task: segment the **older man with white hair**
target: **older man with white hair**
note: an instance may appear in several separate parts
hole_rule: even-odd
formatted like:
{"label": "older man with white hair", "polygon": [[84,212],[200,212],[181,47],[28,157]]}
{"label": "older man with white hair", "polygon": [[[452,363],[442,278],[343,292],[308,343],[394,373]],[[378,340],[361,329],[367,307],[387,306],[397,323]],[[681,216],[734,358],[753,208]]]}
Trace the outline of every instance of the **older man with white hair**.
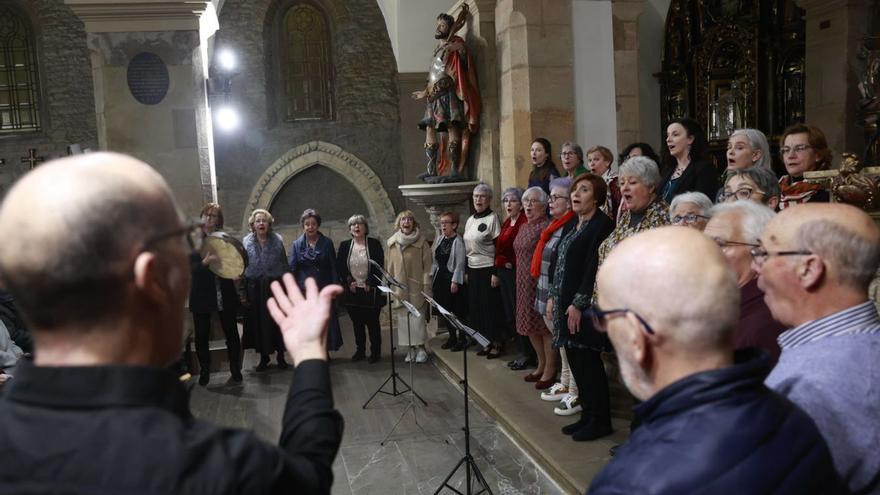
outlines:
{"label": "older man with white hair", "polygon": [[736,276],[737,283],[740,288],[740,316],[734,336],[734,348],[739,349],[749,347],[757,347],[765,350],[770,354],[773,365],[778,360],[780,349],[776,339],[786,327],[773,319],[772,315],[764,300],[764,293],[758,288],[757,273],[752,266],[752,256],[750,250],[759,246],[759,238],[768,222],[775,216],[775,212],[766,206],[750,200],[742,200],[734,202],[716,205],[710,211],[711,218],[703,232],[716,242]]}
{"label": "older man with white hair", "polygon": [[[604,494],[756,493],[837,494],[837,481],[829,452],[811,419],[794,405],[762,384],[769,370],[768,356],[756,350],[733,351],[731,335],[738,319],[739,287],[721,252],[710,239],[694,229],[667,227],[641,233],[620,243],[610,254],[598,273],[598,303],[590,311],[595,327],[607,331],[618,355],[625,386],[643,402],[634,409],[642,423],[593,482],[589,493]],[[638,265],[639,277],[626,276]]]}
{"label": "older man with white hair", "polygon": [[778,337],[782,351],[779,363],[767,379],[767,384],[796,403],[812,416],[831,449],[837,471],[846,482],[852,493],[880,493],[880,400],[880,318],[873,301],[869,300],[868,288],[880,264],[880,230],[866,213],[854,207],[841,204],[804,204],[785,209],[770,222],[761,237],[761,247],[753,250],[755,268],[759,274],[759,286],[765,291],[765,299],[775,319],[792,328]]}

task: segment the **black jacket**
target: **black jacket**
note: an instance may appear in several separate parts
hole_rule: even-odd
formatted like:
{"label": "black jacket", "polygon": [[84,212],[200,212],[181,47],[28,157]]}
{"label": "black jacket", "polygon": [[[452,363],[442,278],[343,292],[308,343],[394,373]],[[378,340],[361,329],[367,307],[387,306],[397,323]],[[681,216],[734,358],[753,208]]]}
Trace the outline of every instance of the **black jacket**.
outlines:
{"label": "black jacket", "polygon": [[[360,290],[354,295],[349,290],[349,284],[354,280],[349,270],[348,261],[353,240],[349,239],[340,243],[336,258],[338,275],[341,283],[345,289],[342,298],[343,304],[348,305],[382,307],[388,300],[375,289],[382,277],[380,270],[374,265],[370,263],[367,285],[371,290],[365,292]],[[368,258],[384,268],[384,251],[381,243],[376,238],[366,237]]]}
{"label": "black jacket", "polygon": [[[714,165],[710,162],[699,160],[695,160],[686,168],[675,184],[667,202],[670,202],[673,197],[686,192],[702,192],[711,200],[715,200],[719,187],[719,175]],[[670,181],[675,166],[664,175],[661,187],[657,190],[662,193],[664,191],[666,183]]]}
{"label": "black jacket", "polygon": [[829,451],[814,423],[801,409],[762,384],[770,369],[768,354],[754,348],[736,352],[736,363],[731,367],[694,374],[669,385],[634,409],[641,423],[607,466],[594,478],[588,493],[593,494],[778,494],[842,494]]}
{"label": "black jacket", "polygon": [[614,223],[603,211],[597,210],[583,231],[570,233],[576,229],[578,217],[572,218],[573,226],[566,235],[576,236],[569,246],[564,260],[557,257],[555,264],[563,263],[563,281],[553,281],[559,284],[558,320],[554,323],[561,329],[561,340],[570,340],[579,345],[598,350],[611,349],[606,334],[596,331],[593,327],[590,318],[582,318],[580,331],[573,335],[570,334],[565,313],[569,305],[573,304],[582,311],[589,306],[598,269],[598,252],[600,244],[614,231]]}
{"label": "black jacket", "polygon": [[210,313],[218,311],[217,291],[215,283],[219,285],[222,299],[223,309],[237,312],[239,303],[239,296],[233,281],[221,278],[216,275],[207,267],[201,264],[199,259],[198,263],[194,264],[189,302],[190,311],[194,313]]}
{"label": "black jacket", "polygon": [[67,494],[329,494],[333,479],[332,465],[342,438],[343,419],[333,406],[328,363],[317,360],[302,361],[294,372],[282,421],[282,431],[277,446],[261,441],[253,431],[217,426],[191,417],[188,394],[176,375],[161,369],[133,366],[38,367],[26,362],[19,364],[14,380],[7,384],[0,400],[0,450],[6,454],[0,465],[0,494],[62,493]]}

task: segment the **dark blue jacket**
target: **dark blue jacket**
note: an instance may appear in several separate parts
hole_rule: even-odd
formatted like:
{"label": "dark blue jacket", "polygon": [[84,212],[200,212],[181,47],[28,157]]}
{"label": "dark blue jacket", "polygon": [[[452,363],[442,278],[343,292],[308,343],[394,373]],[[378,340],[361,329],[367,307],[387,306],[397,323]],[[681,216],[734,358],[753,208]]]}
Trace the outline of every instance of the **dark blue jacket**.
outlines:
{"label": "dark blue jacket", "polygon": [[607,466],[594,479],[588,493],[593,494],[773,494],[831,494],[842,493],[829,451],[812,420],[794,404],[767,388],[763,382],[770,369],[768,354],[754,349],[747,349],[736,353],[736,364],[726,368],[694,374],[669,385],[634,409],[642,423]]}

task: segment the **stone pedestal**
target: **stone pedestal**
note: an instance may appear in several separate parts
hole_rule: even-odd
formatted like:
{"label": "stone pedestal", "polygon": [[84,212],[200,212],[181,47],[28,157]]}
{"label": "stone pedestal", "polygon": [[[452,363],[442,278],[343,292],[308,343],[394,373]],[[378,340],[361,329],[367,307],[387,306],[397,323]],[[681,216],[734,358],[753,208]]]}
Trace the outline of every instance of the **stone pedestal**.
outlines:
{"label": "stone pedestal", "polygon": [[132,155],[154,166],[167,180],[185,214],[196,216],[204,202],[217,199],[213,155],[212,131],[205,84],[208,71],[207,40],[218,28],[212,1],[164,0],[160,3],[148,0],[64,0],[84,23],[91,57],[100,148]]}
{"label": "stone pedestal", "polygon": [[435,233],[439,232],[439,216],[446,211],[456,211],[460,217],[459,233],[461,234],[465,221],[470,215],[470,205],[473,189],[479,182],[473,182],[464,182],[440,184],[430,184],[402,185],[398,187],[404,198],[424,208],[428,214]]}

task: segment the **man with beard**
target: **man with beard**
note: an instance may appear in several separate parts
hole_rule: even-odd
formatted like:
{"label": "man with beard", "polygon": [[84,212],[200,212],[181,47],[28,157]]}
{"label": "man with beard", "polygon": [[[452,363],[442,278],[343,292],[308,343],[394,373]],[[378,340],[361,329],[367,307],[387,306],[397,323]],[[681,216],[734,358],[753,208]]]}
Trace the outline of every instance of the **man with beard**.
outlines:
{"label": "man with beard", "polygon": [[[770,369],[767,354],[753,349],[733,352],[732,335],[738,319],[739,291],[734,275],[714,242],[696,230],[680,227],[664,227],[636,235],[620,243],[603,263],[598,275],[598,303],[588,310],[597,329],[607,331],[618,355],[625,385],[642,402],[634,410],[642,424],[591,484],[590,493],[602,494],[647,493],[769,493],[824,494],[839,493],[839,482],[826,445],[812,420],[799,408],[762,384]],[[639,277],[626,276],[638,265]]]}
{"label": "man with beard", "polygon": [[[434,52],[426,88],[412,93],[414,100],[427,99],[425,116],[419,123],[419,128],[426,131],[425,151],[428,159],[427,171],[419,176],[425,182],[435,182],[465,180],[461,176],[466,164],[470,138],[479,128],[480,100],[476,78],[476,67],[463,39],[453,33],[466,21],[468,13],[467,4],[465,4],[457,22],[449,14],[441,13],[437,18],[436,39],[441,40]],[[438,133],[447,133],[445,150],[438,141]]]}

